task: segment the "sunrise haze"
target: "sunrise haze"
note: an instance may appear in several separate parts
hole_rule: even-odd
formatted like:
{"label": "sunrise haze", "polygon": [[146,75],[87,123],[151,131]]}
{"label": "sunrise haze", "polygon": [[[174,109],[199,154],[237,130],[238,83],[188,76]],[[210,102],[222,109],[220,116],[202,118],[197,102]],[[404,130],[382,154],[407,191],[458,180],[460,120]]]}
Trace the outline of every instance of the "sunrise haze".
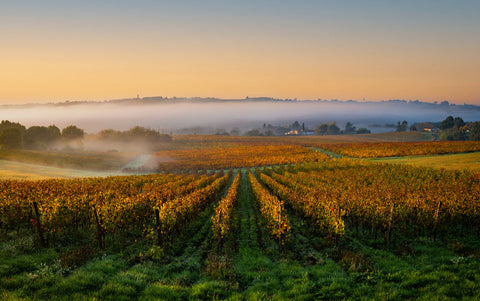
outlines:
{"label": "sunrise haze", "polygon": [[156,96],[240,98],[248,96],[267,96],[277,98],[363,100],[377,101],[392,99],[421,100],[430,102],[447,100],[451,103],[480,105],[480,1],[457,0],[391,1],[82,1],[20,1],[3,2],[0,14],[1,67],[0,78],[0,104],[10,104],[32,102],[59,102],[69,100],[99,100],[141,96]]}

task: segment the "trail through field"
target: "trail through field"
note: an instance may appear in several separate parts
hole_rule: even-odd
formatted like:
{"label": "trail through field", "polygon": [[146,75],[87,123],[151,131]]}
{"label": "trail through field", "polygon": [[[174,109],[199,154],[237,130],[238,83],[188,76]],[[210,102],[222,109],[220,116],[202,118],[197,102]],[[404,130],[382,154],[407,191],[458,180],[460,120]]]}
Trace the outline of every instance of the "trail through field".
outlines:
{"label": "trail through field", "polygon": [[315,151],[320,152],[326,155],[331,159],[335,158],[336,159],[340,159],[346,157],[340,154],[325,150],[326,149],[316,148],[311,148]]}

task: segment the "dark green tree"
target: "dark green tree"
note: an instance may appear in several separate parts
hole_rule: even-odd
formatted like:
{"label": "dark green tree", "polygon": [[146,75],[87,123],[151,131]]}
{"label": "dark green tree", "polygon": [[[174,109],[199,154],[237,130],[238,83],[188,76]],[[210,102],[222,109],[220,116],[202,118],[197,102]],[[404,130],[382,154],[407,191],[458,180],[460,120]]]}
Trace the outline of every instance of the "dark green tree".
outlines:
{"label": "dark green tree", "polygon": [[245,133],[246,136],[263,136],[263,132],[262,134],[258,129],[253,129]]}
{"label": "dark green tree", "polygon": [[48,128],[48,134],[47,139],[48,143],[51,143],[56,141],[60,139],[61,138],[61,134],[60,130],[57,126],[53,125],[50,125]]}
{"label": "dark green tree", "polygon": [[24,144],[24,137],[26,129],[25,127],[19,123],[11,122],[7,120],[3,120],[0,124],[0,144],[5,148],[14,149],[23,148]]}
{"label": "dark green tree", "polygon": [[352,134],[356,132],[356,128],[351,122],[347,122],[345,126],[344,134],[345,133],[346,134]]}
{"label": "dark green tree", "polygon": [[301,128],[301,126],[299,122],[297,121],[296,121],[292,124],[291,128],[294,130],[300,130]]}
{"label": "dark green tree", "polygon": [[461,127],[465,126],[465,123],[461,117],[455,117],[454,120],[454,127],[458,128],[462,128]]}
{"label": "dark green tree", "polygon": [[400,123],[399,121],[397,124],[396,131],[398,132],[402,132],[407,130],[408,126],[408,122],[405,120]]}
{"label": "dark green tree", "polygon": [[23,137],[22,132],[19,128],[13,127],[9,128],[6,128],[0,131],[0,144],[2,148],[11,149],[19,149],[23,148]]}
{"label": "dark green tree", "polygon": [[63,139],[70,140],[81,139],[84,137],[85,133],[83,129],[81,129],[74,125],[69,125],[71,126],[68,126],[62,130],[61,134]]}
{"label": "dark green tree", "polygon": [[360,128],[357,130],[357,134],[369,134],[372,132],[366,128]]}
{"label": "dark green tree", "polygon": [[480,121],[475,121],[477,122],[474,122],[471,128],[469,136],[469,140],[480,141]]}
{"label": "dark green tree", "polygon": [[319,135],[323,135],[327,134],[328,129],[328,125],[326,124],[319,124],[315,129],[315,134]]}
{"label": "dark green tree", "polygon": [[333,122],[328,124],[327,134],[330,135],[335,135],[340,134],[340,128],[337,126],[335,121]]}
{"label": "dark green tree", "polygon": [[55,126],[53,125],[48,127],[40,126],[33,126],[27,129],[25,135],[25,147],[31,149],[40,149],[40,150],[48,148],[51,144],[60,139],[61,135],[60,130]]}
{"label": "dark green tree", "polygon": [[454,120],[453,116],[449,116],[439,124],[439,129],[443,130],[453,128],[454,124]]}

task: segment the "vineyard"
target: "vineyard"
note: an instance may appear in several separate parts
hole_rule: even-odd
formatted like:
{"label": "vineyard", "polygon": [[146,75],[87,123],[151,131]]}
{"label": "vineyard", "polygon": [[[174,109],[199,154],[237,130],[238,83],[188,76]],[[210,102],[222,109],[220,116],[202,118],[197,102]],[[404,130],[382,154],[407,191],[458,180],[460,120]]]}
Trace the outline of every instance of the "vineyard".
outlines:
{"label": "vineyard", "polygon": [[52,299],[149,300],[204,299],[259,300],[376,299],[398,300],[409,299],[479,299],[480,295],[480,176],[476,171],[435,169],[326,156],[320,149],[353,157],[371,157],[383,152],[423,154],[476,151],[477,144],[457,144],[430,142],[338,145],[330,144],[316,145],[307,140],[294,140],[290,145],[283,139],[265,146],[261,139],[242,140],[234,138],[200,138],[205,147],[190,149],[187,144],[200,142],[193,136],[183,149],[166,150],[153,156],[149,165],[163,173],[145,175],[74,179],[53,179],[37,181],[0,180],[0,298],[7,300]]}
{"label": "vineyard", "polygon": [[440,142],[406,142],[358,143],[353,144],[351,143],[325,144],[318,145],[318,147],[336,153],[346,156],[358,158],[368,158],[391,157],[405,156],[434,155],[459,153],[480,152],[480,142],[472,141],[442,141]]}

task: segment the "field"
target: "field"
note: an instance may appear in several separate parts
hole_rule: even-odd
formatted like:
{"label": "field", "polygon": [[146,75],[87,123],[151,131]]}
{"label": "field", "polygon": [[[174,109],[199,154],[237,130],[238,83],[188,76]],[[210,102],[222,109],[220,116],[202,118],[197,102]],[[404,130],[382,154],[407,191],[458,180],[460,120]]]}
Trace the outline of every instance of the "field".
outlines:
{"label": "field", "polygon": [[[382,162],[333,156],[333,149],[326,149],[348,141],[359,148],[366,142],[378,142],[371,134],[366,141],[338,137],[328,141],[321,137],[268,138],[197,136],[178,137],[167,150],[157,153],[140,169],[163,171],[157,174],[75,179],[47,179],[36,181],[0,181],[0,297],[6,300],[38,299],[163,300],[192,299],[266,300],[371,299],[400,300],[409,299],[474,300],[480,298],[480,175],[477,169],[460,168],[477,159],[463,159],[464,164],[450,170],[389,163],[405,160],[415,161],[409,157]],[[421,142],[419,160],[439,157],[442,162],[454,162],[464,154],[425,156],[440,148],[435,142]],[[400,149],[406,141],[395,144],[384,142],[373,147]],[[455,145],[455,153],[471,151],[471,144]],[[474,152],[466,155],[473,158],[479,154]],[[369,144],[365,154],[372,153]]]}
{"label": "field", "polygon": [[98,171],[117,171],[135,157],[138,154],[132,153],[106,152],[93,152],[71,151],[56,151],[50,152],[26,150],[0,150],[0,160],[5,160],[54,167],[72,169],[78,169]]}
{"label": "field", "polygon": [[448,155],[426,156],[398,157],[376,159],[376,161],[381,161],[385,162],[394,163],[407,164],[415,166],[420,166],[434,168],[441,168],[454,170],[457,169],[467,169],[476,171],[480,173],[480,155],[479,151],[474,153],[465,153]]}
{"label": "field", "polygon": [[72,178],[93,177],[91,176],[101,177],[119,174],[121,172],[96,171],[76,169],[62,168],[42,165],[25,163],[14,161],[4,160],[0,160],[0,180],[41,180],[51,178]]}

